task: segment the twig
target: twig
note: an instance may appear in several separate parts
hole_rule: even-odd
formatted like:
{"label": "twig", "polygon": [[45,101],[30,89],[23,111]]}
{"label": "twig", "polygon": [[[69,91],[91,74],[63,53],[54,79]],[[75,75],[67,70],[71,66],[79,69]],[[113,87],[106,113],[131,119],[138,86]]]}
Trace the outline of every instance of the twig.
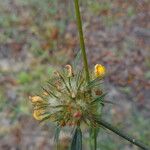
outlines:
{"label": "twig", "polygon": [[135,145],[139,147],[144,150],[150,150],[150,148],[145,145],[141,142],[130,136],[122,131],[121,131],[117,128],[113,126],[109,123],[102,119],[96,122],[100,125],[101,125],[106,128],[110,130],[118,135],[123,138]]}

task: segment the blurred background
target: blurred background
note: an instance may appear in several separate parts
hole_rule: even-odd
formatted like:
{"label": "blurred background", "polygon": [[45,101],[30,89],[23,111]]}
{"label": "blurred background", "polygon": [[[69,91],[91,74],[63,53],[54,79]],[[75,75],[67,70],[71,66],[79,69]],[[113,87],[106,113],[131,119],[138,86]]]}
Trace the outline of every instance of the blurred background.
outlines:
{"label": "blurred background", "polygon": [[[31,106],[28,97],[36,93],[40,90],[40,86],[48,79],[56,68],[62,67],[71,62],[79,50],[79,45],[78,34],[75,20],[73,0],[0,0],[0,150],[55,150],[53,141],[54,129],[53,125],[49,124],[40,127],[38,122],[33,119]],[[146,144],[150,146],[150,21],[150,14],[149,10],[150,6],[149,0],[84,0],[80,0],[81,9],[83,20],[83,28],[85,36],[85,41],[89,60],[89,64],[92,69],[95,64],[99,63],[105,65],[107,69],[107,75],[105,83],[105,87],[108,92],[107,99],[114,102],[114,105],[106,104],[104,111],[104,118],[126,132],[141,140]],[[101,129],[99,135],[98,150],[137,150],[139,149],[109,131]],[[62,136],[62,140],[64,145],[69,141]],[[87,138],[85,138],[84,145],[86,150],[88,150],[87,146]]]}

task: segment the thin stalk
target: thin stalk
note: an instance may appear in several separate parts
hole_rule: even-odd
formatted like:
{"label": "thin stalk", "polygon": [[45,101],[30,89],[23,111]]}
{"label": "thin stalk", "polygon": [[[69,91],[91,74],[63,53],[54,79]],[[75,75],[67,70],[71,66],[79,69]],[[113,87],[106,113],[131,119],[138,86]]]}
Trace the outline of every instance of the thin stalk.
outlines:
{"label": "thin stalk", "polygon": [[97,138],[98,132],[97,128],[95,128],[91,127],[90,130],[89,134],[90,133],[89,143],[90,145],[90,149],[92,150],[96,150],[97,148]]}
{"label": "thin stalk", "polygon": [[83,60],[85,72],[86,77],[86,81],[89,82],[90,80],[89,70],[88,65],[87,57],[85,48],[84,37],[82,27],[82,22],[80,13],[79,4],[78,0],[74,0],[75,8],[76,17],[78,29],[80,40],[80,45],[82,53]]}
{"label": "thin stalk", "polygon": [[139,141],[132,137],[122,131],[121,131],[117,128],[113,126],[104,120],[100,119],[102,120],[97,121],[98,124],[110,130],[116,134],[130,142],[135,145],[144,150],[150,150],[150,147],[148,147]]}
{"label": "thin stalk", "polygon": [[97,130],[98,129],[94,128],[94,150],[97,150]]}
{"label": "thin stalk", "polygon": [[[78,0],[74,0],[75,8],[76,18],[78,29],[80,41],[80,45],[83,59],[84,67],[85,71],[86,81],[88,83],[90,82],[90,78],[88,64],[86,52],[85,47],[84,38],[82,26],[82,22],[80,13],[79,4]],[[93,140],[94,144],[93,142],[94,146],[94,150],[96,150],[97,142],[96,144],[97,138],[95,135],[95,131],[93,134],[94,134],[94,138],[92,135],[92,137],[94,141]]]}

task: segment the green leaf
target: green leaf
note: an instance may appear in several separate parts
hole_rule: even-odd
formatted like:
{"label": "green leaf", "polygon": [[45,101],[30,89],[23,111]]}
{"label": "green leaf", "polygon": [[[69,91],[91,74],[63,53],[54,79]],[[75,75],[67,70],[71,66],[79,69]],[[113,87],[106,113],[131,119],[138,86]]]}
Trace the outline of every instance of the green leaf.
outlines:
{"label": "green leaf", "polygon": [[57,126],[55,132],[55,134],[54,141],[58,142],[61,129],[60,126]]}
{"label": "green leaf", "polygon": [[76,85],[77,88],[81,82],[83,78],[82,76],[83,72],[83,70],[79,70],[75,77]]}
{"label": "green leaf", "polygon": [[102,80],[98,78],[95,79],[91,81],[87,84],[87,88],[91,88],[96,87],[102,84]]}
{"label": "green leaf", "polygon": [[75,129],[75,130],[72,141],[70,150],[82,150],[82,132],[79,126]]}
{"label": "green leaf", "polygon": [[90,142],[89,140],[90,145],[90,149],[92,150],[96,150],[97,148],[97,137],[99,132],[99,128],[95,128],[91,127],[89,131],[90,139],[89,137]]}
{"label": "green leaf", "polygon": [[65,87],[70,94],[71,92],[66,82],[65,77],[64,78],[62,74],[59,74],[60,79],[61,79],[65,86]]}
{"label": "green leaf", "polygon": [[54,94],[55,93],[51,91],[46,89],[47,88],[41,87],[43,90],[44,91],[50,95],[52,95],[54,97],[59,99],[59,97],[58,97]]}
{"label": "green leaf", "polygon": [[57,148],[57,150],[59,149],[59,137],[61,129],[60,126],[57,126],[55,131],[54,142],[56,142]]}
{"label": "green leaf", "polygon": [[81,87],[84,83],[84,79],[82,80],[81,81],[78,86],[77,89],[77,91],[79,91]]}
{"label": "green leaf", "polygon": [[50,118],[52,114],[50,114],[46,112],[46,113],[41,114],[44,115],[48,115],[46,116],[41,120],[40,119],[40,124],[45,121],[49,119]]}
{"label": "green leaf", "polygon": [[106,95],[106,93],[103,94],[95,99],[96,100],[94,100],[90,103],[93,104],[97,102],[101,102],[104,103],[104,98]]}

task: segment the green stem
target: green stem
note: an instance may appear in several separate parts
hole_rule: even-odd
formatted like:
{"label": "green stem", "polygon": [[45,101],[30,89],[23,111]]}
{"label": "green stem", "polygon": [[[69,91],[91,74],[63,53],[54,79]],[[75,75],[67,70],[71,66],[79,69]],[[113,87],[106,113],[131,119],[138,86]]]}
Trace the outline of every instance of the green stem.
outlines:
{"label": "green stem", "polygon": [[81,15],[80,14],[79,4],[78,0],[74,0],[75,8],[76,17],[78,28],[79,35],[80,39],[80,45],[82,53],[83,60],[84,64],[85,73],[86,77],[86,81],[89,82],[90,80],[89,70],[88,65],[86,52],[85,47],[84,39],[82,27]]}
{"label": "green stem", "polygon": [[130,142],[135,145],[144,150],[150,150],[150,148],[145,145],[139,141],[132,137],[128,135],[122,131],[121,131],[107,122],[106,121],[101,119],[102,120],[97,121],[98,124],[110,130],[116,134]]}
{"label": "green stem", "polygon": [[[80,44],[82,55],[84,66],[86,79],[87,83],[90,82],[90,78],[88,64],[86,52],[85,47],[84,38],[82,26],[82,22],[80,13],[79,4],[78,0],[74,0],[75,8],[76,17],[78,29],[80,40]],[[92,141],[95,143],[90,143],[92,147],[93,146],[94,146],[94,150],[96,150],[96,145],[97,137],[95,136],[95,132],[93,133],[94,135],[90,138],[94,138],[93,139]]]}
{"label": "green stem", "polygon": [[95,128],[91,127],[89,131],[90,138],[89,139],[90,149],[92,150],[96,150],[97,148],[97,138],[98,132],[97,128]]}
{"label": "green stem", "polygon": [[97,130],[98,129],[94,128],[94,150],[98,149],[97,148]]}

